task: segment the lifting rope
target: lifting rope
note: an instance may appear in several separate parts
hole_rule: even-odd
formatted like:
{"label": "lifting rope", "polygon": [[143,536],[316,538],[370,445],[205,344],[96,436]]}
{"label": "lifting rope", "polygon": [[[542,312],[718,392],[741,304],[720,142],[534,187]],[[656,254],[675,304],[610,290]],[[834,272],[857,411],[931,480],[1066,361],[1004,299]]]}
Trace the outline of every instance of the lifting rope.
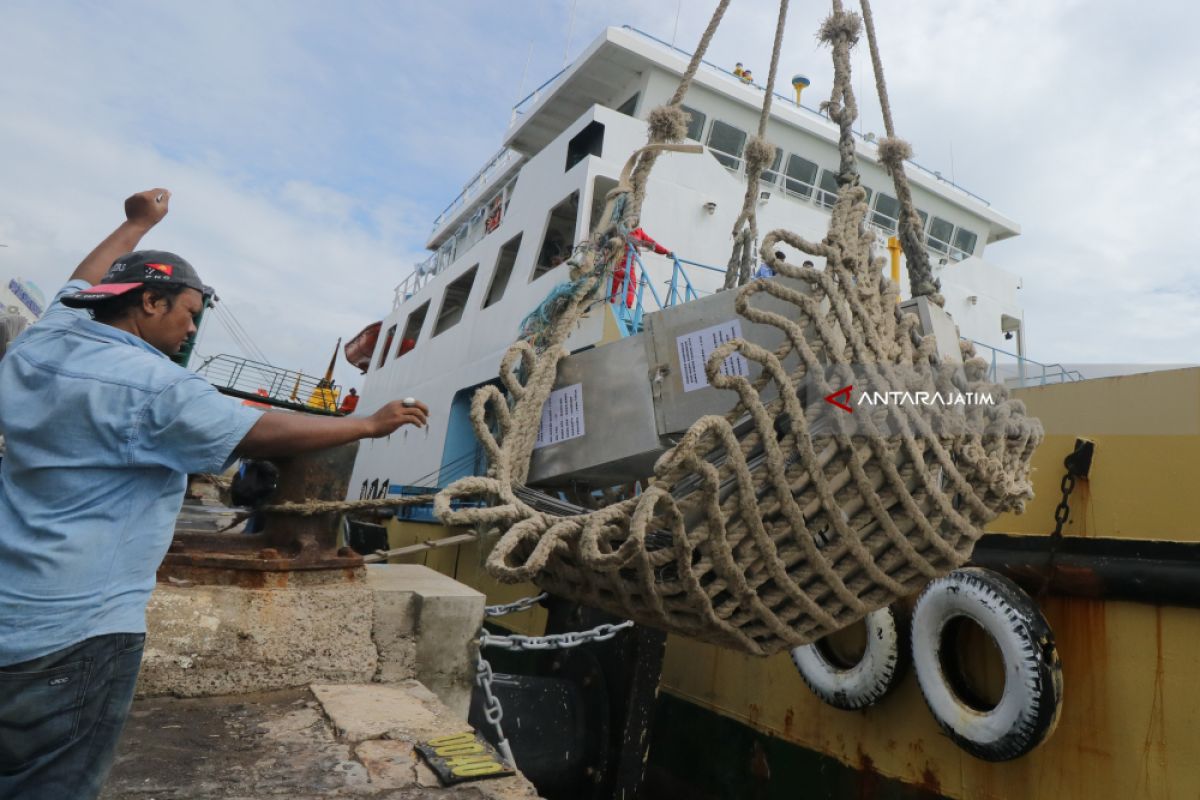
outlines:
{"label": "lifting rope", "polygon": [[[962,369],[938,357],[934,337],[919,335],[917,316],[900,311],[896,286],[884,276],[863,225],[867,209],[855,162],[852,126],[858,111],[850,85],[849,51],[861,32],[860,15],[845,12],[837,0],[819,35],[832,48],[836,79],[825,110],[839,127],[839,190],[827,236],[817,243],[780,229],[766,234],[760,253],[786,281],[755,281],[739,288],[734,307],[748,322],[777,327],[784,341],[775,352],[738,338],[713,351],[705,368],[712,386],[736,393],[738,403],[724,416],[703,416],[659,460],[643,493],[587,513],[551,514],[521,498],[542,411],[555,381],[564,343],[604,284],[607,268],[624,254],[626,234],[636,226],[650,170],[662,151],[694,151],[694,146],[671,144],[686,135],[680,103],[729,0],[721,1],[670,104],[651,111],[649,144],[632,156],[606,203],[603,228],[572,257],[572,282],[544,315],[542,328],[512,346],[502,358],[500,377],[506,392],[484,385],[472,398],[471,421],[489,460],[488,475],[462,478],[435,496],[435,513],[447,525],[477,525],[502,532],[486,563],[490,574],[505,582],[533,581],[545,590],[658,628],[759,655],[812,642],[915,590],[966,561],[985,523],[1002,511],[1019,510],[1032,495],[1028,462],[1043,430],[1002,387],[985,383],[987,365],[967,348]],[[861,371],[851,378],[866,389],[990,392],[995,404],[950,408],[933,414],[897,405],[832,416],[821,430],[803,407],[802,390],[829,394],[851,376],[852,365]],[[789,264],[772,255],[777,241],[827,261],[823,270]],[[735,351],[762,368],[758,380],[721,374],[721,363]],[[767,310],[755,302],[761,294],[789,304],[787,314]],[[451,507],[457,499],[484,507]]]}
{"label": "lifting rope", "polygon": [[745,148],[745,168],[747,185],[742,209],[733,227],[732,235],[734,243],[726,271],[724,290],[748,283],[754,267],[754,249],[758,236],[756,209],[757,205],[759,180],[765,167],[773,162],[777,148],[766,140],[766,127],[769,119],[789,0],[781,0],[767,83],[756,136],[752,137]]}

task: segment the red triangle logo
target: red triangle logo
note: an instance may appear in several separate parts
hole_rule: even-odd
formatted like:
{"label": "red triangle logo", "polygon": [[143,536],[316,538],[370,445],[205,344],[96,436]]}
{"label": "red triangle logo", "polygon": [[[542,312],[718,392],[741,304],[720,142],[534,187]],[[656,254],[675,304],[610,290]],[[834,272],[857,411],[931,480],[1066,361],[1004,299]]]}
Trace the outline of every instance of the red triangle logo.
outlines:
{"label": "red triangle logo", "polygon": [[825,401],[849,413],[853,413],[853,408],[849,405],[850,399],[850,394],[853,389],[853,385],[848,385],[825,397]]}
{"label": "red triangle logo", "polygon": [[173,267],[172,265],[157,263],[147,263],[145,266],[167,275],[168,276],[173,276]]}

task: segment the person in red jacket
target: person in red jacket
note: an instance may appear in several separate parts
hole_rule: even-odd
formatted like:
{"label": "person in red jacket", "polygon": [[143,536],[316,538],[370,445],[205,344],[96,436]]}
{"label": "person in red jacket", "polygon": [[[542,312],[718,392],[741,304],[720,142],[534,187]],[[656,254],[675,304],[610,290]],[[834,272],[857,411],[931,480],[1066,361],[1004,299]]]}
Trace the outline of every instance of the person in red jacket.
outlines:
{"label": "person in red jacket", "polygon": [[627,246],[622,260],[614,270],[610,296],[610,302],[614,303],[618,302],[622,286],[625,282],[625,269],[627,264],[631,266],[629,278],[626,288],[626,308],[633,308],[637,285],[636,264],[634,257],[634,248],[640,251],[648,247],[652,248],[654,253],[673,257],[673,252],[658,243],[645,232],[642,228],[638,227],[630,233],[627,242]]}
{"label": "person in red jacket", "polygon": [[348,395],[343,398],[339,410],[342,414],[350,414],[356,409],[359,399],[355,388],[350,388]]}

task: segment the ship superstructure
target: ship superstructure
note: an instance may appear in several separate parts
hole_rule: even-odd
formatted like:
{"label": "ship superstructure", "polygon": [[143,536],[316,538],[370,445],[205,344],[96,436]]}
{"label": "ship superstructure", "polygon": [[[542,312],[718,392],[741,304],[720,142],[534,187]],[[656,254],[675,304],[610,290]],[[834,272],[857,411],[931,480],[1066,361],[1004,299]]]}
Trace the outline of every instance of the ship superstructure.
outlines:
{"label": "ship superstructure", "polygon": [[[351,484],[351,497],[379,496],[411,486],[443,486],[464,475],[482,473],[484,462],[467,419],[474,388],[496,379],[500,355],[516,337],[520,322],[567,276],[573,245],[589,237],[629,155],[647,142],[646,113],[671,97],[689,55],[634,29],[609,27],[569,66],[516,106],[501,149],[436,219],[426,247],[432,252],[395,290],[393,308],[383,321],[366,372],[361,410],[369,413],[391,397],[418,396],[436,410],[428,430],[363,444]],[[672,256],[641,254],[639,272],[644,278],[635,309],[618,302],[602,305],[586,317],[568,343],[573,352],[634,332],[642,311],[712,294],[721,287],[731,246],[731,229],[746,190],[743,152],[763,102],[763,89],[707,63],[698,73],[684,105],[690,116],[689,139],[705,146],[703,154],[671,154],[661,159],[650,181],[640,223]],[[925,241],[949,311],[964,338],[1024,356],[1019,278],[985,260],[987,245],[1019,234],[1019,227],[981,198],[914,164],[910,176]],[[776,97],[766,135],[778,148],[775,162],[759,182],[759,231],[785,227],[817,241],[824,236],[836,191],[837,127],[821,114],[790,99]],[[870,140],[858,141],[859,167],[870,206],[868,222],[884,254],[888,237],[896,233],[899,205]]]}

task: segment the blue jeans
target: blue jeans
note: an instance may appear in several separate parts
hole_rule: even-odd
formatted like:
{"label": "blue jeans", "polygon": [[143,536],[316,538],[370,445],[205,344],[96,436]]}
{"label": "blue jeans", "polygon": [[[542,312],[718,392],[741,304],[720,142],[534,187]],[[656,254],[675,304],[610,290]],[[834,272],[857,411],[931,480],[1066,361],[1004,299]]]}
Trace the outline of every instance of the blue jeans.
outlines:
{"label": "blue jeans", "polygon": [[41,658],[0,668],[0,800],[88,800],[99,795],[114,759],[117,744],[131,706],[145,639],[143,634],[109,634],[88,639]]}

